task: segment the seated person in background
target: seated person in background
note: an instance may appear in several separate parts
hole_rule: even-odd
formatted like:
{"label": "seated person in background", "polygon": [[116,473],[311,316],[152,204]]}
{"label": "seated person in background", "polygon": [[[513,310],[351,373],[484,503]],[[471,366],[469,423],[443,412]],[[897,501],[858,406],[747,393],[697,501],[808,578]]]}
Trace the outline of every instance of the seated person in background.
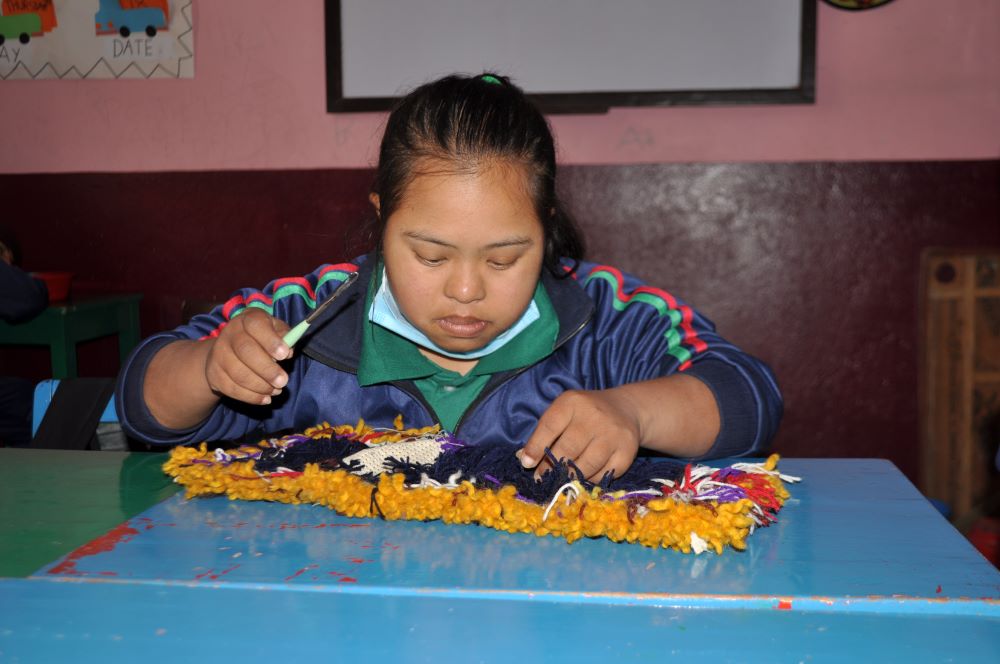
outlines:
{"label": "seated person in background", "polygon": [[15,254],[16,244],[0,230],[0,320],[10,323],[19,323],[35,317],[46,308],[48,301],[48,293],[44,282],[29,275],[16,266]]}
{"label": "seated person in background", "polygon": [[[586,479],[626,472],[641,448],[685,458],[761,454],[781,420],[781,396],[769,369],[719,336],[710,322],[672,296],[612,267],[583,261],[583,240],[557,197],[555,148],[547,122],[519,88],[498,74],[447,77],[418,88],[399,103],[388,119],[370,200],[375,218],[376,252],[349,263],[324,266],[303,278],[277,280],[260,292],[248,288],[212,313],[141,343],[121,373],[116,397],[119,419],[131,436],[162,445],[254,436],[285,429],[301,430],[321,422],[352,423],[361,418],[375,427],[391,427],[398,413],[409,428],[438,424],[473,445],[524,443],[517,457],[525,468],[545,470],[544,450],[574,462]],[[358,273],[338,308],[292,352],[281,337],[352,273]]]}
{"label": "seated person in background", "polygon": [[[45,284],[22,271],[14,264],[16,260],[16,245],[6,233],[0,230],[0,320],[10,323],[24,322],[41,313],[47,305],[48,293]],[[0,377],[0,446],[26,446],[30,441],[30,429],[33,384],[27,380],[15,377]]]}

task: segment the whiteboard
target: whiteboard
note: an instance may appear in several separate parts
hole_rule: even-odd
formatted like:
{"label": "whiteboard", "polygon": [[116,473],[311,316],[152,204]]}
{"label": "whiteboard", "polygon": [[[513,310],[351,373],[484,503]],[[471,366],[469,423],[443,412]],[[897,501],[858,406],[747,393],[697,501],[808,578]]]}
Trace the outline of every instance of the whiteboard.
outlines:
{"label": "whiteboard", "polygon": [[326,0],[328,111],[380,110],[417,85],[450,73],[497,72],[508,75],[548,110],[601,111],[611,106],[710,103],[809,103],[814,99],[815,1],[802,0]]}

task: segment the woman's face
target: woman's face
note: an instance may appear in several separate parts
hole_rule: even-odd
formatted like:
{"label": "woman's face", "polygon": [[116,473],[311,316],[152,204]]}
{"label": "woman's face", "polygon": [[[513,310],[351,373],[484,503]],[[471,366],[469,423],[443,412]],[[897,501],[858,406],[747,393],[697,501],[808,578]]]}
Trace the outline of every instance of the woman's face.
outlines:
{"label": "woman's face", "polygon": [[405,317],[437,345],[451,352],[467,352],[483,347],[516,322],[530,303],[541,271],[544,252],[544,232],[531,199],[524,167],[500,162],[469,173],[449,173],[445,163],[436,173],[433,164],[425,163],[422,172],[407,186],[395,211],[386,221],[383,239],[383,254],[390,287]]}

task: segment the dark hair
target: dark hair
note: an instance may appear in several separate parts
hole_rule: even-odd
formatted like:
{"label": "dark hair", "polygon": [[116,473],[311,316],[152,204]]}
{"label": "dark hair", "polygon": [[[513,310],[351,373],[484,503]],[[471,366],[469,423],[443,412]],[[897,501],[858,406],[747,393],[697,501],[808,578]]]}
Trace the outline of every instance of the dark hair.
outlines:
{"label": "dark hair", "polygon": [[567,274],[559,265],[559,257],[582,260],[585,249],[584,240],[575,223],[561,203],[556,192],[556,159],[553,137],[544,116],[508,78],[493,72],[472,77],[451,75],[420,86],[398,101],[390,113],[381,143],[377,173],[371,190],[380,198],[380,210],[372,230],[377,247],[381,249],[386,220],[392,215],[407,187],[419,173],[417,161],[429,158],[449,163],[458,172],[473,170],[486,161],[503,160],[523,166],[528,176],[530,191],[545,237],[544,265],[558,277]]}

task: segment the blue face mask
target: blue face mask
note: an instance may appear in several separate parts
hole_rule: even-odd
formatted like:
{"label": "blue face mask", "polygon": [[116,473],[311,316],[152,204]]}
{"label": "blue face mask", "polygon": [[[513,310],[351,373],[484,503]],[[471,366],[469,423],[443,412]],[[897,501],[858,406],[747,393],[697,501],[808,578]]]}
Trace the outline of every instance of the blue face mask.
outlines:
{"label": "blue face mask", "polygon": [[387,276],[383,267],[381,286],[374,297],[368,317],[370,321],[401,336],[426,349],[450,358],[464,360],[481,358],[499,349],[513,339],[523,330],[540,317],[537,305],[532,301],[517,322],[482,348],[464,353],[448,351],[438,346],[408,320],[401,311],[388,285]]}

